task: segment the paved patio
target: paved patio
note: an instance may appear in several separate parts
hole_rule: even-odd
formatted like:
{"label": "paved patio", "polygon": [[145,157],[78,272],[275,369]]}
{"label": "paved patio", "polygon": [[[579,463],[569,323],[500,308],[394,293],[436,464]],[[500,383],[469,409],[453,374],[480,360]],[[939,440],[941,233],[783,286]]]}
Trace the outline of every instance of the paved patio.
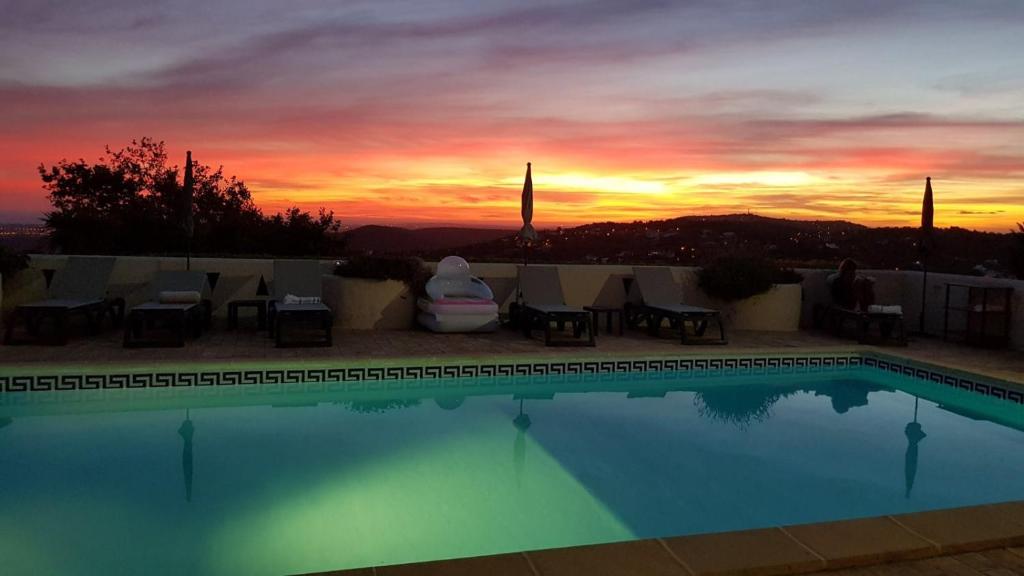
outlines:
{"label": "paved patio", "polygon": [[1024,575],[1024,546],[1014,548],[997,548],[992,550],[937,557],[923,560],[869,566],[816,573],[822,576],[1015,576]]}
{"label": "paved patio", "polygon": [[809,331],[787,332],[732,332],[726,346],[683,346],[674,338],[652,338],[640,331],[627,331],[625,335],[599,333],[597,347],[545,347],[540,339],[526,339],[517,331],[504,329],[488,334],[435,334],[424,331],[335,331],[332,347],[276,348],[266,333],[249,328],[230,330],[218,325],[196,340],[189,340],[184,348],[158,348],[124,349],[121,331],[108,329],[94,337],[76,336],[65,346],[20,345],[0,347],[0,365],[28,364],[165,363],[216,361],[362,360],[406,357],[427,358],[516,355],[533,356],[563,356],[694,355],[762,351],[811,351],[872,349],[1024,384],[1024,354],[1018,351],[977,349],[930,338],[914,338],[907,347],[860,347],[855,340],[838,338],[825,333]]}

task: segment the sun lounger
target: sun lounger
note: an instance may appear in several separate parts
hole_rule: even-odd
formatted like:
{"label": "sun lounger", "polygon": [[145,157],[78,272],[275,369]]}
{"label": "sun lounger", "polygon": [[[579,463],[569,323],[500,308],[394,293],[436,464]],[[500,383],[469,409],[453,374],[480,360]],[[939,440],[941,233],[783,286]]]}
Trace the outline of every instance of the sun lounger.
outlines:
{"label": "sun lounger", "polygon": [[[532,331],[537,324],[541,324],[544,330],[546,346],[561,345],[595,345],[591,314],[581,308],[566,305],[557,268],[550,266],[521,266],[519,270],[519,283],[523,301],[522,316],[521,320],[523,332],[526,337],[532,337]],[[561,331],[567,323],[571,323],[575,340],[553,340],[551,328],[554,323]],[[588,335],[584,341],[582,337],[584,330]]]}
{"label": "sun lounger", "polygon": [[[681,291],[668,267],[635,267],[634,272],[634,285],[642,302],[630,305],[627,314],[629,325],[646,324],[649,333],[653,336],[658,336],[663,322],[667,319],[671,327],[679,329],[682,344],[698,343],[727,344],[724,325],[718,310],[683,304]],[[717,322],[719,329],[719,339],[707,339],[703,338],[710,321]],[[687,333],[687,323],[692,324],[696,339],[689,339]]]}
{"label": "sun lounger", "polygon": [[[319,262],[314,260],[275,260],[274,265],[272,299],[269,303],[269,325],[271,334],[275,339],[276,346],[305,345],[309,344],[327,346],[332,346],[333,311],[322,302],[322,271]],[[287,340],[284,333],[302,325],[310,325],[318,331],[322,331],[324,336],[311,340]]]}
{"label": "sun lounger", "polygon": [[[124,310],[124,300],[119,298],[111,299],[107,297],[107,286],[115,261],[114,257],[96,257],[70,256],[67,261],[65,267],[56,271],[48,291],[48,299],[21,305],[16,307],[6,327],[4,343],[11,344],[47,341],[39,337],[41,325],[48,319],[53,322],[53,336],[46,342],[64,345],[67,341],[68,319],[73,315],[83,315],[86,319],[89,333],[96,333],[104,316],[110,313],[114,325],[119,324]],[[20,321],[31,338],[26,341],[18,341],[15,337],[15,328]]]}
{"label": "sun lounger", "polygon": [[[209,326],[211,315],[210,289],[207,274],[201,271],[159,271],[151,283],[152,295],[150,301],[131,308],[127,315],[123,346],[128,347],[157,346],[183,346],[188,332],[195,338],[200,335],[203,328]],[[152,329],[159,326],[168,336],[154,336]]]}

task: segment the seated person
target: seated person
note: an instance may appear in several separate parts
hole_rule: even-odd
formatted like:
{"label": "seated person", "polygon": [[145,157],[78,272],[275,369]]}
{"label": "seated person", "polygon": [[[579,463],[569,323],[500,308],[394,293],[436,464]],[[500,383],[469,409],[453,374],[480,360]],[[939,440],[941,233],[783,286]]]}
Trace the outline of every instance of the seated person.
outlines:
{"label": "seated person", "polygon": [[855,310],[868,311],[875,303],[874,287],[874,279],[869,277],[857,274],[857,263],[848,257],[840,264],[838,272],[829,276],[827,280],[829,285],[833,303],[840,307]]}
{"label": "seated person", "polygon": [[[860,316],[872,315],[877,318],[881,339],[888,340],[894,328],[898,325],[900,341],[904,340],[902,324],[902,307],[898,305],[886,306],[875,304],[874,278],[857,274],[857,263],[848,257],[840,264],[838,272],[827,277],[826,282],[830,290],[833,306],[845,312]],[[833,316],[838,330],[842,323],[841,316]]]}

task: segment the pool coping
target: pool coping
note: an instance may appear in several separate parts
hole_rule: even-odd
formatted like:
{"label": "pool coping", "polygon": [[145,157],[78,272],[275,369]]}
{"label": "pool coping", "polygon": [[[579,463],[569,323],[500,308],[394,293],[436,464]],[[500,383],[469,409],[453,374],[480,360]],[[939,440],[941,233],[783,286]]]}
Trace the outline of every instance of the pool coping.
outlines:
{"label": "pool coping", "polygon": [[320,576],[476,574],[540,576],[600,573],[609,576],[647,574],[670,576],[765,576],[808,573],[861,566],[867,566],[1024,545],[1024,500],[1002,503],[818,523],[775,527],[741,531],[648,539],[408,564],[312,573]]}

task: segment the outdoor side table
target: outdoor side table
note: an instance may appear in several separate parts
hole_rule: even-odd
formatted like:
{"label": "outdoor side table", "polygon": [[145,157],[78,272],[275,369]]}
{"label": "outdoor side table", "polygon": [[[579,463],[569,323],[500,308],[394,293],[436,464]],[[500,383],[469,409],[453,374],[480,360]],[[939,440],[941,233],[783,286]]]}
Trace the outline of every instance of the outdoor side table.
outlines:
{"label": "outdoor side table", "polygon": [[584,310],[590,312],[592,316],[595,333],[598,331],[599,321],[599,316],[604,313],[606,322],[606,333],[611,334],[613,326],[613,316],[617,316],[618,326],[618,334],[623,335],[624,316],[622,307],[595,305],[591,306],[584,306]]}
{"label": "outdoor side table", "polygon": [[267,323],[267,299],[242,299],[240,300],[233,300],[228,303],[228,320],[229,328],[233,329],[237,328],[238,322],[238,314],[239,308],[253,308],[257,311],[258,330],[265,330]]}
{"label": "outdoor side table", "polygon": [[[1009,344],[1012,314],[1013,286],[989,286],[953,283],[946,283],[943,335],[943,340],[950,340],[950,335],[959,335],[966,344],[993,347],[1005,347]],[[955,317],[951,323],[951,316]]]}

